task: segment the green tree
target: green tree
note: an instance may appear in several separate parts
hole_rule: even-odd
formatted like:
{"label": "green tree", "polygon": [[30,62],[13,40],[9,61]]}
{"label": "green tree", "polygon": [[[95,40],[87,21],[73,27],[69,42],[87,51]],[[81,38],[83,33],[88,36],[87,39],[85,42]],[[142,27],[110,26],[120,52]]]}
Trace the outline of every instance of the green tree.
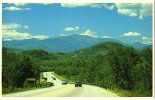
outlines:
{"label": "green tree", "polygon": [[143,49],[145,50],[141,50],[139,53],[139,57],[140,56],[139,60],[137,64],[133,69],[133,74],[135,81],[135,85],[134,89],[138,91],[144,92],[149,91],[150,96],[152,93],[152,50],[150,49]]}
{"label": "green tree", "polygon": [[132,79],[134,79],[131,75],[132,71],[131,73],[132,70],[131,70],[133,66],[135,66],[137,62],[138,56],[136,52],[133,48],[118,48],[120,49],[116,49],[116,50],[111,52],[108,54],[109,58],[109,61],[112,67],[112,70],[116,84],[119,85],[117,86],[124,89],[128,89],[130,90],[132,89],[134,85],[134,80]]}

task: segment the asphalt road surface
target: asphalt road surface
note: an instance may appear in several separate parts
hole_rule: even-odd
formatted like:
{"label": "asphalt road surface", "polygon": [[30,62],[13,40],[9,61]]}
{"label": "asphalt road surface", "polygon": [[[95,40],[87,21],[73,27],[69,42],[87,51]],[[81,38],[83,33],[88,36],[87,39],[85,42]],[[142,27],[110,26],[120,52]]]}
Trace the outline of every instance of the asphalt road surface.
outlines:
{"label": "asphalt road surface", "polygon": [[74,84],[62,85],[60,80],[58,79],[54,80],[50,80],[53,78],[50,78],[55,76],[52,75],[51,77],[51,72],[46,72],[45,71],[44,76],[47,77],[47,81],[49,82],[49,81],[53,82],[55,86],[50,87],[46,88],[33,90],[23,92],[8,94],[2,96],[5,97],[116,97],[117,95],[108,91],[103,88],[102,88],[96,86],[86,85],[82,85],[82,87],[75,87],[75,85]]}

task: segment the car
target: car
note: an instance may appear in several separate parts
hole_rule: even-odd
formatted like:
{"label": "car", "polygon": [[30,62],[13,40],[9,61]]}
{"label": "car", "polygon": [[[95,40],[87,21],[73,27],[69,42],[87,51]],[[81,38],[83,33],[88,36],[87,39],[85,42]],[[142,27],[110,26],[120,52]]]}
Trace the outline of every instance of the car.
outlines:
{"label": "car", "polygon": [[51,79],[56,80],[56,78],[54,77]]}
{"label": "car", "polygon": [[41,78],[44,79],[46,82],[47,80],[47,78],[45,77]]}
{"label": "car", "polygon": [[65,85],[69,83],[65,80],[62,80],[62,85]]}
{"label": "car", "polygon": [[82,83],[80,81],[76,81],[78,82],[75,82],[75,87],[82,87]]}

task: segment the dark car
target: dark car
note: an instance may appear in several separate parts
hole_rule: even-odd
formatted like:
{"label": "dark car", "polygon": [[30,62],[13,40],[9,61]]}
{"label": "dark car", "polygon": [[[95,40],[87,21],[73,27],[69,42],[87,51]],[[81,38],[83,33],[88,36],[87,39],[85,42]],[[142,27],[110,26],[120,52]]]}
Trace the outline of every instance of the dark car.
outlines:
{"label": "dark car", "polygon": [[82,87],[82,83],[80,81],[76,81],[78,82],[75,82],[75,87]]}
{"label": "dark car", "polygon": [[56,80],[56,78],[54,77],[51,79]]}
{"label": "dark car", "polygon": [[65,80],[62,80],[62,85],[65,85],[69,83]]}

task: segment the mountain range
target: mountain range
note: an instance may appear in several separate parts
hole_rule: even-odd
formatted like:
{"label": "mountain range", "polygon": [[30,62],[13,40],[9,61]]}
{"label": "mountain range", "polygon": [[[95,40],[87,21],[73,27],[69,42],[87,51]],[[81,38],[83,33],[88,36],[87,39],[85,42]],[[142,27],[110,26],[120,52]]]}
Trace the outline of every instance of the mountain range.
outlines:
{"label": "mountain range", "polygon": [[141,49],[147,47],[151,48],[152,46],[150,45],[142,44],[138,42],[137,43],[129,44],[121,42],[121,41],[109,38],[96,38],[88,36],[81,35],[75,34],[74,35],[66,36],[62,36],[53,38],[43,39],[45,40],[31,39],[20,40],[4,41],[3,39],[2,43],[3,47],[14,48],[26,50],[39,49],[45,50],[49,52],[69,52],[77,50],[91,46],[102,42],[114,42],[125,45],[125,46],[129,46],[133,47],[137,49]]}

